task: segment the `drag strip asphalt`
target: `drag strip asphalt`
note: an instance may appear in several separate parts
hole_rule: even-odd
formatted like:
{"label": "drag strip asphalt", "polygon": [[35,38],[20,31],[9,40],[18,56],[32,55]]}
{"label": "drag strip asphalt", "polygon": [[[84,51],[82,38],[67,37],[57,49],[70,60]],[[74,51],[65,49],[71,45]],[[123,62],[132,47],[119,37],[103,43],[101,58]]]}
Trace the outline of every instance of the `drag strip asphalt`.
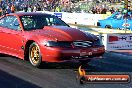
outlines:
{"label": "drag strip asphalt", "polygon": [[[40,69],[31,66],[29,62],[18,59],[19,58],[3,55],[1,55],[0,60],[0,88],[117,88],[115,87],[122,88],[131,88],[132,84],[132,83],[124,84],[85,84],[83,85],[79,84],[78,80],[76,79],[77,75],[78,67],[81,65],[77,62],[73,62],[59,63],[52,63],[44,64],[42,68]],[[93,60],[83,68],[86,70],[87,74],[92,73],[97,73],[99,74],[104,72],[105,73],[113,73],[111,72],[118,74],[116,73],[127,74],[132,75],[132,64],[131,54],[127,60],[125,55],[124,57],[119,54],[117,54],[112,52],[108,52],[106,53],[105,53],[102,59],[94,60]],[[123,58],[119,59],[119,56]]]}

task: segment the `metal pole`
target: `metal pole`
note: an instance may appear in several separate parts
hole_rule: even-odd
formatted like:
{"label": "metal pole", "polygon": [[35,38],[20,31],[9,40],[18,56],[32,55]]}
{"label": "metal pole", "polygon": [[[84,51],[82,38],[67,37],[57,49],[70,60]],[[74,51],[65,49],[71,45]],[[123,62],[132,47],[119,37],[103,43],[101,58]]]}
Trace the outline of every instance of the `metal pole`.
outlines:
{"label": "metal pole", "polygon": [[125,19],[125,34],[127,30],[127,16]]}

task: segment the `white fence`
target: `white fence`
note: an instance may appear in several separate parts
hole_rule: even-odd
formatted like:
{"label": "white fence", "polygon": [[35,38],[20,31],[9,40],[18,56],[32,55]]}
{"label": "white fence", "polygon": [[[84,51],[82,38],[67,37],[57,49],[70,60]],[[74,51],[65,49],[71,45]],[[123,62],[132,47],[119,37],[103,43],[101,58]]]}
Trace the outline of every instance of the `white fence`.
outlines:
{"label": "white fence", "polygon": [[74,13],[60,12],[53,12],[43,11],[39,11],[41,12],[51,14],[53,14],[57,16],[63,20],[67,23],[74,24],[87,25],[91,25],[96,26],[97,25],[97,21],[105,18],[109,16],[109,14],[97,14],[83,13]]}

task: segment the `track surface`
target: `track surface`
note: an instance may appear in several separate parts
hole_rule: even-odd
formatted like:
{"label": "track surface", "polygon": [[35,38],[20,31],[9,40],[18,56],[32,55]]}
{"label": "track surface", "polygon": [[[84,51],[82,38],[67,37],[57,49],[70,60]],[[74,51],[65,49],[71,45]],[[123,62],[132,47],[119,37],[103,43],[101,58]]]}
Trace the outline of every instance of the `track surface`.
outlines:
{"label": "track surface", "polygon": [[[1,55],[0,60],[0,88],[117,88],[130,88],[132,87],[132,83],[124,84],[90,84],[80,85],[76,79],[78,66],[81,65],[77,62],[73,62],[59,63],[49,63],[45,65],[40,69],[32,67],[29,62],[21,60],[17,58],[9,56],[3,55]],[[121,53],[121,54],[111,52],[107,52],[103,57],[102,59],[94,60],[93,60],[88,64],[84,66],[85,70],[86,70],[87,74],[92,72],[101,74],[99,73],[110,73],[110,72],[115,74],[116,73],[128,74],[132,75],[132,55],[130,54],[126,54],[126,55]]]}

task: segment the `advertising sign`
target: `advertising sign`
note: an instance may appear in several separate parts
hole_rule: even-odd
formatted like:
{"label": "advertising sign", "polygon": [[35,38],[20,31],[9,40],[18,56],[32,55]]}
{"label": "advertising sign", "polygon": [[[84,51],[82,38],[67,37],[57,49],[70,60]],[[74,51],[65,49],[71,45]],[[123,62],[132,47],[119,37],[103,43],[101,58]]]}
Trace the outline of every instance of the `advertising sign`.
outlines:
{"label": "advertising sign", "polygon": [[59,18],[62,18],[62,13],[56,12],[53,14]]}
{"label": "advertising sign", "polygon": [[104,34],[103,38],[104,37],[103,39],[102,37],[103,41],[103,42],[107,51],[115,50],[126,49],[132,49],[132,34]]}

